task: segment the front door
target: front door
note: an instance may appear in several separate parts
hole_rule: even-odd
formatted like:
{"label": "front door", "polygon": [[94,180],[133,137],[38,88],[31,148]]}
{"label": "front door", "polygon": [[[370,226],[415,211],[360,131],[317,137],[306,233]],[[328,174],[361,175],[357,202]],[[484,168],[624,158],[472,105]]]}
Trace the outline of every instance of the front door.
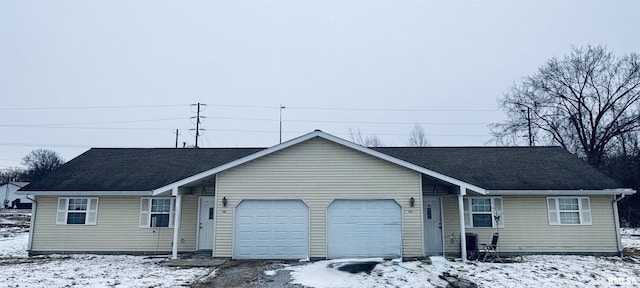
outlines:
{"label": "front door", "polygon": [[441,197],[423,197],[423,206],[424,236],[426,256],[442,255],[443,251],[443,241],[441,211]]}
{"label": "front door", "polygon": [[215,197],[209,196],[204,196],[199,198],[199,214],[198,247],[199,250],[213,250],[213,240],[214,218]]}

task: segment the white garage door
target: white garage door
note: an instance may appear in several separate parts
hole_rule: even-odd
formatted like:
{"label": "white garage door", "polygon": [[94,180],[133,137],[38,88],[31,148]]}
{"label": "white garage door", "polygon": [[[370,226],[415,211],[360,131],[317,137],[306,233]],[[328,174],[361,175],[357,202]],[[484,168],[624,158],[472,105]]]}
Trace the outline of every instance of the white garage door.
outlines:
{"label": "white garage door", "polygon": [[243,200],[236,208],[234,231],[234,240],[233,255],[235,259],[303,259],[308,257],[309,245],[309,215],[308,208],[301,200]]}
{"label": "white garage door", "polygon": [[397,258],[401,256],[402,242],[401,207],[393,200],[335,200],[328,208],[328,240],[327,248],[328,258],[371,257]]}

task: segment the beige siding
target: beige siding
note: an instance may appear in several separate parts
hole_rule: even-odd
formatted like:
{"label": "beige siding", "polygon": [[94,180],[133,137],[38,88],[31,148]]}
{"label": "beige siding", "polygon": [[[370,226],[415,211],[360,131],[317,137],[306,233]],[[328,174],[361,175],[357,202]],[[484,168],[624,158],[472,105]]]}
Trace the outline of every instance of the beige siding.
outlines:
{"label": "beige siding", "polygon": [[[85,251],[100,252],[141,252],[170,251],[173,239],[173,228],[161,228],[157,229],[139,228],[140,210],[141,197],[111,196],[103,196],[99,198],[97,225],[56,225],[57,197],[51,197],[39,196],[37,206],[32,248],[32,252],[81,252]],[[179,251],[195,251],[197,216],[197,197],[185,196],[182,203],[183,215],[181,225]]]}
{"label": "beige siding", "polygon": [[[548,221],[546,196],[503,196],[504,228],[499,229],[500,235],[499,247],[501,252],[512,253],[613,253],[617,252],[617,244],[611,196],[590,196],[590,200],[593,225],[549,225]],[[445,249],[447,253],[460,254],[460,239],[457,197],[444,197],[445,218],[444,222],[445,232]],[[490,243],[492,234],[496,232],[496,228],[467,228],[466,232],[477,233],[479,238],[479,243]]]}
{"label": "beige siding", "polygon": [[[216,183],[218,200],[225,196],[228,201],[228,207],[222,207],[221,201],[217,201],[214,257],[232,257],[233,218],[234,208],[242,199],[301,199],[310,207],[310,257],[326,258],[326,215],[328,205],[335,199],[395,199],[403,208],[403,257],[416,257],[422,255],[422,238],[420,198],[420,188],[421,182],[419,173],[323,139],[313,139],[219,173]],[[409,207],[409,200],[413,196],[416,200],[416,208]]]}

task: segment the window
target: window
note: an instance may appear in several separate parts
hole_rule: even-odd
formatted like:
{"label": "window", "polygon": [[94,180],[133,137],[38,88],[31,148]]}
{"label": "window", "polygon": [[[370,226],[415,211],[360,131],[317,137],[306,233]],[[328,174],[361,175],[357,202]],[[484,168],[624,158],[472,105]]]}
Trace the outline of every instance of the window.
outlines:
{"label": "window", "polygon": [[58,203],[56,223],[58,225],[96,225],[97,217],[98,198],[72,198],[62,197],[58,199]]}
{"label": "window", "polygon": [[500,197],[476,197],[472,198],[465,198],[464,204],[465,226],[469,228],[488,228],[497,227],[502,228],[504,227],[502,209],[502,201]]}
{"label": "window", "polygon": [[549,197],[547,199],[549,222],[550,225],[591,225],[591,221],[590,202],[588,197]]}
{"label": "window", "polygon": [[140,227],[148,228],[151,227],[173,227],[174,211],[174,198],[141,198],[140,219]]}

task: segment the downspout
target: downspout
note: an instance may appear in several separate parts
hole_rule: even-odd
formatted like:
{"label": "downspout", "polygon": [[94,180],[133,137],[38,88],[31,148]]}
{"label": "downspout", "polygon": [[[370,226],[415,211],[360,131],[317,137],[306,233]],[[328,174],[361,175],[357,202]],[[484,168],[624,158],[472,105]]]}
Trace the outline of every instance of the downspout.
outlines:
{"label": "downspout", "polygon": [[178,259],[178,245],[180,237],[179,238],[179,233],[181,218],[182,195],[179,195],[177,188],[173,188],[173,193],[176,198],[175,204],[174,227],[173,239],[172,248],[172,259]]}
{"label": "downspout", "polygon": [[614,217],[616,235],[617,245],[617,249],[620,255],[620,257],[623,257],[623,248],[621,240],[620,229],[619,217],[618,212],[618,202],[627,196],[625,195],[627,194],[622,194],[619,198],[615,198],[615,194],[614,196],[614,200],[612,202]]}
{"label": "downspout", "polygon": [[460,187],[460,192],[458,196],[459,221],[460,229],[461,256],[463,264],[467,262],[466,237],[465,225],[464,212],[464,200],[463,198],[466,194],[466,188]]}
{"label": "downspout", "polygon": [[33,199],[29,197],[31,195],[26,195],[27,199],[31,200],[32,202],[32,209],[30,221],[30,225],[27,250],[30,257],[31,255],[32,245],[33,239],[33,235],[35,228],[34,223],[35,225],[36,210],[37,206],[37,202],[34,197]]}

